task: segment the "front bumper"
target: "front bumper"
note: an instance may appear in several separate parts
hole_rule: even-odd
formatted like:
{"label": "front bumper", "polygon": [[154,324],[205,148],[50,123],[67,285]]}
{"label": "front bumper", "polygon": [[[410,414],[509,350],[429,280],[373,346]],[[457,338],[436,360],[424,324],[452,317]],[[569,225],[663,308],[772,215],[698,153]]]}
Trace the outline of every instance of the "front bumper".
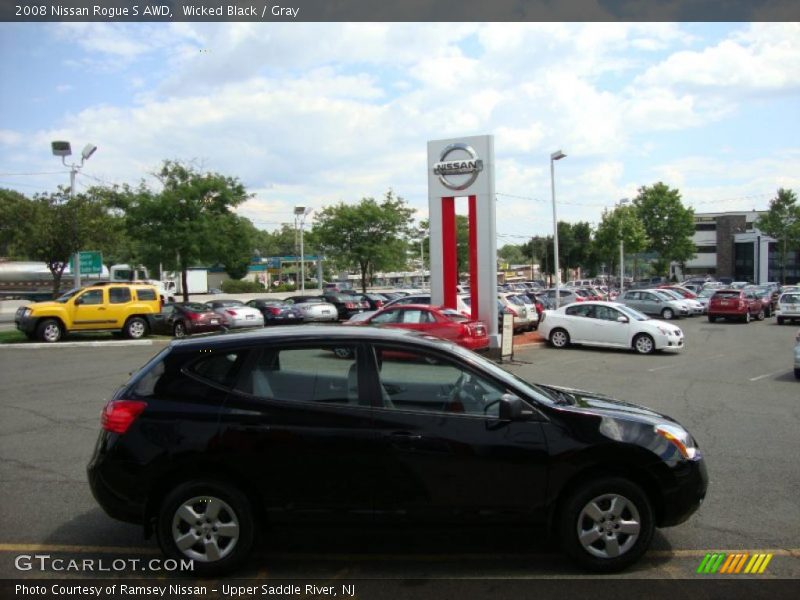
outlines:
{"label": "front bumper", "polygon": [[675,526],[685,521],[699,509],[706,496],[709,481],[704,458],[698,460],[686,461],[677,466],[673,470],[674,479],[672,485],[663,492],[663,510],[657,526],[662,527]]}

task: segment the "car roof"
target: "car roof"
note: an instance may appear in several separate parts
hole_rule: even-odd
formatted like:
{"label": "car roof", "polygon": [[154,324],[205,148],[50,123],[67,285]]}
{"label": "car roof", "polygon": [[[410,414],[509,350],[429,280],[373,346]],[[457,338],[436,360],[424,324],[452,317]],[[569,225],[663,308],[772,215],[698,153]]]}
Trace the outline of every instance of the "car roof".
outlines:
{"label": "car roof", "polygon": [[321,341],[328,342],[349,341],[353,342],[370,341],[412,341],[421,343],[434,347],[449,343],[436,337],[412,330],[381,328],[342,327],[337,325],[312,325],[301,327],[289,326],[276,326],[262,329],[258,328],[245,332],[205,336],[197,338],[189,338],[177,339],[170,342],[170,347],[184,351],[200,349],[224,348],[230,346],[250,345],[255,346],[274,341]]}

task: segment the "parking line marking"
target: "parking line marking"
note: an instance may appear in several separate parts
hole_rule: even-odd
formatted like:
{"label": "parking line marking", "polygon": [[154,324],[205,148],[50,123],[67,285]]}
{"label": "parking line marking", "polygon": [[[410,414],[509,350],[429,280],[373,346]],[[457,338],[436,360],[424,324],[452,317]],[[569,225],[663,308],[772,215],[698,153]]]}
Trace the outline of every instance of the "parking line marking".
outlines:
{"label": "parking line marking", "polygon": [[[678,367],[685,366],[686,362],[682,362],[677,364],[667,365],[659,367],[655,367],[651,369],[648,369],[648,372],[653,372],[666,369]],[[696,360],[692,360],[690,364],[694,364],[707,361],[725,357],[725,354],[720,354]]]}
{"label": "parking line marking", "polygon": [[762,375],[752,378],[748,380],[752,382],[777,375],[782,374],[787,371],[784,370],[780,370],[782,371],[779,371]]}

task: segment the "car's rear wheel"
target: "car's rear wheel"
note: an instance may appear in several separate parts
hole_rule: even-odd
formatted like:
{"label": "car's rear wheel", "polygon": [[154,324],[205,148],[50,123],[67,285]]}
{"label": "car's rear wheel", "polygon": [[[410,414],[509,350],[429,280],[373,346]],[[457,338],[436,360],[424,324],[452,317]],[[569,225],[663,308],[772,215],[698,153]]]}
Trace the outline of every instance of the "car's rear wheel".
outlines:
{"label": "car's rear wheel", "polygon": [[675,314],[673,310],[669,308],[664,308],[661,313],[662,318],[666,320],[670,320],[674,318]]}
{"label": "car's rear wheel", "polygon": [[655,351],[655,344],[653,339],[650,335],[642,333],[634,337],[633,344],[633,348],[640,354],[649,354]]}
{"label": "car's rear wheel", "polygon": [[743,319],[745,323],[749,323],[751,320],[751,316],[749,310],[745,313]]}
{"label": "car's rear wheel", "polygon": [[550,337],[550,342],[554,348],[564,348],[570,345],[570,339],[569,335],[566,330],[561,328],[557,328],[551,332]]}
{"label": "car's rear wheel", "polygon": [[654,529],[654,519],[650,502],[642,489],[631,481],[618,477],[603,477],[587,482],[567,498],[558,523],[560,540],[566,553],[584,567],[599,572],[613,572],[621,570],[638,560],[649,547]]}
{"label": "car's rear wheel", "polygon": [[131,317],[125,324],[123,331],[126,338],[133,339],[140,339],[146,336],[148,332],[148,327],[146,321],[140,317]]}
{"label": "car's rear wheel", "polygon": [[765,319],[765,313],[763,309],[757,314],[757,320],[762,321]]}
{"label": "car's rear wheel", "polygon": [[60,322],[54,319],[45,319],[37,325],[37,338],[43,342],[52,343],[59,341],[64,336],[64,329]]}
{"label": "car's rear wheel", "polygon": [[249,555],[255,537],[253,511],[249,500],[240,490],[223,482],[198,480],[181,484],[166,496],[159,509],[157,529],[158,542],[165,555],[176,560],[194,560],[194,574],[201,576],[216,575],[230,572],[242,563]]}
{"label": "car's rear wheel", "polygon": [[184,338],[187,334],[185,326],[182,321],[179,321],[174,324],[173,330],[173,334],[175,338]]}

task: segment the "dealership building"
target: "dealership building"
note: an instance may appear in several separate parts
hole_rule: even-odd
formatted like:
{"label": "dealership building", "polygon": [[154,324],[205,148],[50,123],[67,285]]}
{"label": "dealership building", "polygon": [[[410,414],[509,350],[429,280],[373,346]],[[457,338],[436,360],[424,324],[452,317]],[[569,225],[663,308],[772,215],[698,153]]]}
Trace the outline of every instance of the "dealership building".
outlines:
{"label": "dealership building", "polygon": [[[782,280],[780,248],[776,240],[756,228],[755,223],[766,211],[696,213],[693,240],[695,247],[695,257],[685,263],[683,270],[677,265],[672,265],[677,278],[710,275],[716,278],[729,277],[737,281],[750,281],[756,283]],[[788,252],[786,268],[786,283],[796,283],[800,281],[800,252]]]}

